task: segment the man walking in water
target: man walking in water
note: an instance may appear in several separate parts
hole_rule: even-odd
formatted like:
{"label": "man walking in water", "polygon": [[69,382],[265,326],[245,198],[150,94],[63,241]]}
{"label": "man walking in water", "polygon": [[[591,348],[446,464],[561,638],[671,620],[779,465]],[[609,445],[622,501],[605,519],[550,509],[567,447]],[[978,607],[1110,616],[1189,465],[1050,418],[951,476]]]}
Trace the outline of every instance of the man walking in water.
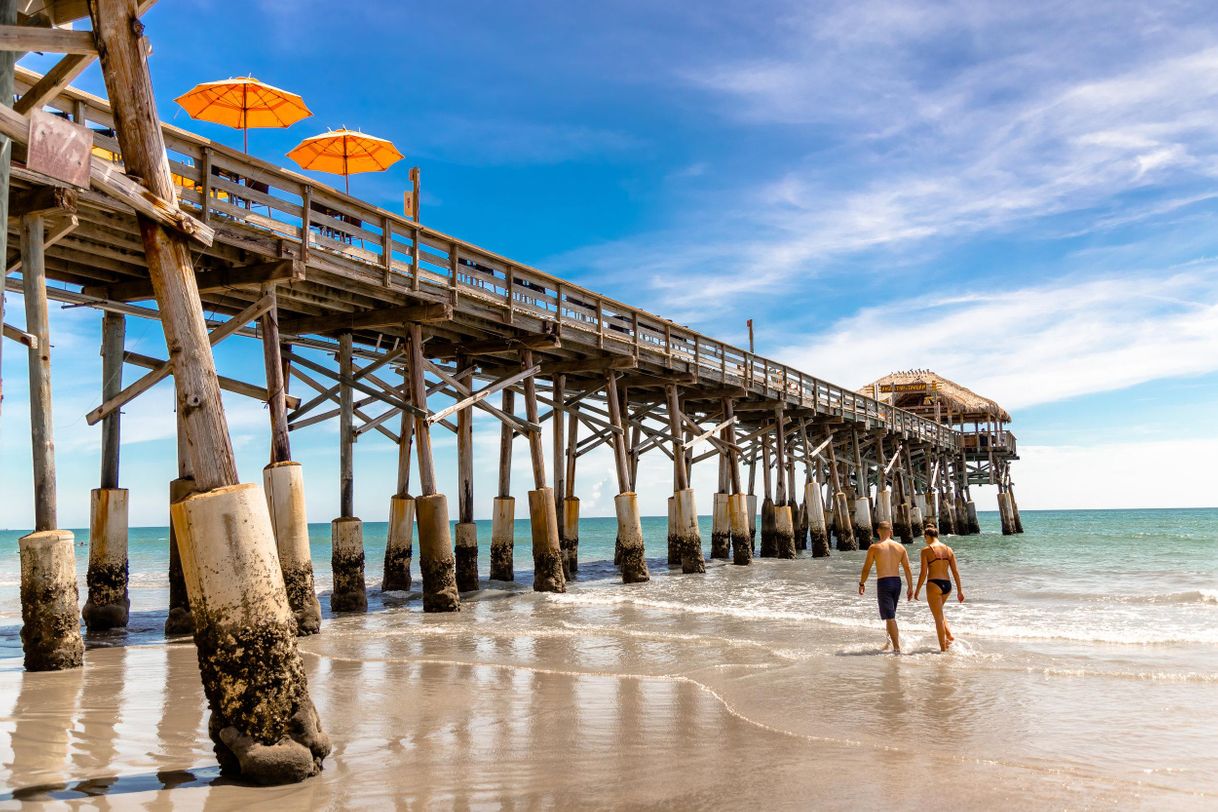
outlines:
{"label": "man walking in water", "polygon": [[885,622],[889,640],[885,645],[885,651],[891,644],[894,654],[900,654],[899,632],[895,617],[901,586],[899,568],[905,568],[907,600],[913,600],[913,581],[909,558],[904,545],[892,539],[892,527],[890,522],[882,520],[877,527],[881,540],[869,547],[859,582],[859,596],[863,595],[873,562],[877,571],[877,596],[880,616]]}

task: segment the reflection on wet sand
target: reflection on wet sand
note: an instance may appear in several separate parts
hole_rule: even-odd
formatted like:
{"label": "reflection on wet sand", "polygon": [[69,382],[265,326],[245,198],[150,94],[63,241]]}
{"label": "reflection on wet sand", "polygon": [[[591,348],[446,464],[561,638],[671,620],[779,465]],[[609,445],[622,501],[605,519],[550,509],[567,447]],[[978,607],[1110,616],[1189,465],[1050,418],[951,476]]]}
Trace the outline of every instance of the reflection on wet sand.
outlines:
{"label": "reflection on wet sand", "polygon": [[[224,782],[215,773],[193,645],[187,642],[90,649],[84,670],[39,675],[0,669],[0,697],[15,697],[0,725],[0,785],[12,788],[2,800],[86,798],[96,807],[337,808],[376,806],[528,809],[610,805],[735,808],[740,798],[755,798],[769,808],[854,808],[927,798],[955,782],[960,806],[1137,802],[1149,791],[1116,771],[1071,769],[1068,784],[1046,764],[1052,742],[1026,743],[1032,731],[1044,728],[1049,700],[1023,669],[1006,668],[998,654],[941,657],[911,633],[909,656],[880,655],[878,633],[736,614],[666,609],[666,576],[659,575],[645,592],[617,586],[543,597],[522,590],[508,598],[470,599],[459,615],[425,615],[411,608],[374,607],[372,614],[328,619],[323,634],[300,641],[313,696],[336,748],[320,777],[290,787],[252,788]],[[707,601],[741,576],[713,565],[705,578],[680,587]],[[658,605],[620,599],[645,594]],[[1074,745],[1067,732],[1055,741]]]}

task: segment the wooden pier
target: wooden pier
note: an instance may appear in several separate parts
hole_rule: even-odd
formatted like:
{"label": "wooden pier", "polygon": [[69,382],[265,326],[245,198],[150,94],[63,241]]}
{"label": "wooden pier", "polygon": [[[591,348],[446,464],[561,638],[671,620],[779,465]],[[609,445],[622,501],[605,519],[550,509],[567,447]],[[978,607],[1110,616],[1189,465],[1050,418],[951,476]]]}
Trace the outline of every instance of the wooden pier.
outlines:
{"label": "wooden pier", "polygon": [[[913,382],[882,381],[861,392],[833,384],[351,197],[317,181],[156,121],[134,0],[91,0],[96,43],[113,103],[66,86],[88,53],[71,55],[47,76],[15,70],[16,108],[0,107],[0,130],[15,144],[8,188],[7,290],[25,294],[26,329],[3,328],[30,352],[38,526],[22,548],[23,573],[58,595],[60,605],[30,609],[27,666],[59,669],[81,664],[71,543],[56,526],[47,301],[94,308],[102,313],[104,386],[86,420],[104,431],[103,469],[94,498],[87,622],[102,629],[126,624],[126,497],[118,482],[121,408],[166,377],[174,377],[180,436],[179,475],[173,486],[172,631],[195,631],[221,764],[261,782],[296,780],[317,771],[328,749],[301,673],[292,636],[318,632],[321,618],[309,556],[303,481],[291,454],[291,432],[328,421],[339,423],[341,515],[333,519],[333,612],[367,610],[362,524],[354,514],[354,442],[377,433],[399,449],[398,480],[385,494],[390,526],[383,589],[411,588],[412,524],[417,523],[424,610],[459,611],[462,592],[479,587],[476,500],[493,501],[492,579],[514,579],[510,466],[514,452],[530,456],[533,589],[560,592],[579,572],[579,458],[604,444],[612,449],[617,490],[618,559],[624,583],[645,583],[649,576],[635,487],[640,457],[655,450],[674,464],[667,563],[694,577],[707,567],[690,478],[693,464],[718,465],[710,557],[748,566],[754,555],[789,559],[810,548],[812,558],[870,545],[876,523],[888,520],[907,543],[931,520],[947,532],[979,532],[969,485],[998,484],[1004,533],[1020,530],[1009,473],[1017,452],[1006,414],[900,408]],[[48,114],[86,129],[92,144],[86,189],[37,173],[25,160],[31,116]],[[272,450],[262,489],[238,483],[219,393],[222,389],[268,403]],[[473,492],[472,435],[475,414],[502,427],[499,479],[495,494]],[[246,382],[215,371],[210,347],[234,335],[260,341],[267,378]],[[162,321],[171,357],[154,358],[127,351],[122,342],[127,317]],[[439,428],[453,434],[457,451],[456,516],[435,474],[432,444],[444,440]],[[549,460],[541,440],[547,430],[553,443]],[[760,488],[761,539],[755,546]]]}

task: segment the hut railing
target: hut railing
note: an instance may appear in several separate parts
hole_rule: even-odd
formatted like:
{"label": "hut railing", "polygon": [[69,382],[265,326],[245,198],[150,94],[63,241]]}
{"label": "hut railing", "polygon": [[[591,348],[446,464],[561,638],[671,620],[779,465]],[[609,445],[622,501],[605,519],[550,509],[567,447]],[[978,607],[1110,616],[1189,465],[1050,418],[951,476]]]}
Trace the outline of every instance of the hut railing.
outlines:
{"label": "hut railing", "polygon": [[[702,334],[688,328],[460,240],[344,194],[334,188],[172,126],[163,125],[168,157],[184,209],[221,231],[225,239],[271,255],[294,255],[317,267],[363,282],[459,302],[465,296],[503,308],[505,322],[524,315],[555,323],[558,330],[584,332],[606,351],[634,356],[725,385],[736,386],[868,426],[881,426],[938,447],[959,448],[960,438],[956,431]],[[111,112],[105,100],[70,87],[46,105],[47,109],[91,128],[95,154],[122,165]],[[22,92],[40,78],[37,73],[18,67],[16,84]]]}

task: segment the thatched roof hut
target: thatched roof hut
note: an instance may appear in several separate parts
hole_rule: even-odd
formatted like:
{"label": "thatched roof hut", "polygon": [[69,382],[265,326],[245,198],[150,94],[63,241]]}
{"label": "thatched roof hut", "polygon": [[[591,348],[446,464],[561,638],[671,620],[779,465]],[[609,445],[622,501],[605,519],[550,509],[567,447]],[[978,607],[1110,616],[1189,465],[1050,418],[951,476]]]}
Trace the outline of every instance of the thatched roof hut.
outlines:
{"label": "thatched roof hut", "polygon": [[994,401],[979,395],[965,387],[930,370],[911,370],[891,373],[857,390],[861,394],[867,395],[927,418],[953,424],[996,421],[1002,423],[1011,421],[1011,415]]}

